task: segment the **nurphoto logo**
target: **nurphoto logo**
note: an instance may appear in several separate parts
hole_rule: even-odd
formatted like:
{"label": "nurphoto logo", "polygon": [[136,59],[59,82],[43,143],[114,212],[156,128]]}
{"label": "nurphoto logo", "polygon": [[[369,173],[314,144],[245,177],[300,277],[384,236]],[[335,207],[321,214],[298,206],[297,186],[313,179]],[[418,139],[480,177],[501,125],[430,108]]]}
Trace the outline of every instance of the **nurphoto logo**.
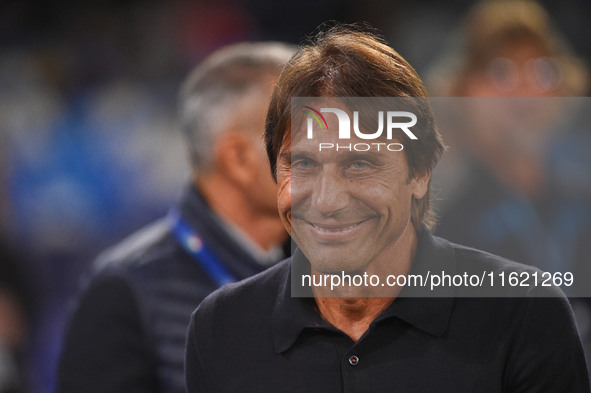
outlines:
{"label": "nurphoto logo", "polygon": [[[344,110],[336,108],[320,108],[319,111],[309,106],[302,106],[303,112],[309,116],[307,119],[307,139],[314,139],[314,120],[322,130],[328,130],[328,122],[322,113],[331,113],[337,116],[338,124],[338,136],[339,140],[351,140],[351,128],[353,128],[354,135],[358,138],[364,140],[375,140],[381,137],[385,128],[387,140],[393,140],[393,130],[399,129],[405,133],[410,139],[414,140],[418,139],[414,133],[409,129],[417,124],[417,118],[415,114],[405,111],[377,111],[378,126],[376,131],[368,133],[362,131],[359,126],[359,111],[353,111],[353,119],[352,123],[350,117]],[[319,143],[319,151],[325,149],[367,151],[374,147],[379,151],[381,147],[391,151],[401,151],[405,147],[400,143],[377,143],[372,143],[341,144],[327,143]]]}

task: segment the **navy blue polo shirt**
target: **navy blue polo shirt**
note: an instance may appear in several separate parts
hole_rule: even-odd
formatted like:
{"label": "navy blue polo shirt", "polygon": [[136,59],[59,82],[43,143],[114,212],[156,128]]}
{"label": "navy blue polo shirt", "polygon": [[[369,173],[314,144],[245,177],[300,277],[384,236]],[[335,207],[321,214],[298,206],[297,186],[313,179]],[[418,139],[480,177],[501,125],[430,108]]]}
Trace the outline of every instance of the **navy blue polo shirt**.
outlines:
{"label": "navy blue polo shirt", "polygon": [[[188,334],[185,368],[188,393],[213,392],[454,392],[589,392],[589,382],[584,355],[569,303],[557,289],[546,297],[506,297],[484,298],[449,297],[399,297],[372,322],[367,332],[356,342],[320,317],[313,298],[291,297],[291,259],[287,261],[243,282],[223,287],[204,300],[192,316]],[[518,271],[526,267],[483,252],[455,245],[432,235],[424,228],[419,234],[418,247],[413,265],[437,264],[454,265],[457,271],[478,266],[497,271]]]}

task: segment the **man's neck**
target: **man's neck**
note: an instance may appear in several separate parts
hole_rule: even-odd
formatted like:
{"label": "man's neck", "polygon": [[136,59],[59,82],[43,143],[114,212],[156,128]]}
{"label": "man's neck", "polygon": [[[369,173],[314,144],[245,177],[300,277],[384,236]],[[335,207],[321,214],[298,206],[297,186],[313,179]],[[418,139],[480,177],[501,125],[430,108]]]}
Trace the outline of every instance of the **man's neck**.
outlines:
{"label": "man's neck", "polygon": [[377,297],[365,298],[340,298],[327,297],[323,298],[316,298],[316,303],[320,314],[322,318],[345,333],[356,343],[367,330],[372,322],[394,301],[395,297],[387,297],[381,298]]}
{"label": "man's neck", "polygon": [[[400,287],[379,286],[375,287],[356,287],[340,288],[334,291],[326,287],[315,287],[314,292],[317,308],[319,313],[323,319],[342,331],[354,341],[358,341],[367,330],[372,322],[393,302],[400,291]],[[387,250],[378,257],[374,264],[366,269],[366,273],[379,275],[381,283],[385,283],[388,275],[405,275],[409,273],[417,246],[417,237],[416,232],[409,221],[409,226],[391,249]],[[312,268],[312,275],[319,273]]]}
{"label": "man's neck", "polygon": [[286,240],[287,236],[279,217],[278,214],[272,212],[264,213],[255,211],[243,193],[231,184],[216,177],[212,177],[204,181],[196,181],[197,186],[213,212],[226,221],[237,227],[243,232],[256,244],[263,250],[268,250],[275,246],[280,245]]}

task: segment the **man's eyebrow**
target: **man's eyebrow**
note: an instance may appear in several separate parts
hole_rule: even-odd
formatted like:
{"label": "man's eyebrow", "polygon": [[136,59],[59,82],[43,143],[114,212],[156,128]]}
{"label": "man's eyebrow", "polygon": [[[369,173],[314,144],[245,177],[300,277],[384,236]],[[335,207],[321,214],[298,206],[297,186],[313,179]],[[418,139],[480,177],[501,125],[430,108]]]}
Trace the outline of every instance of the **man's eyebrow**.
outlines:
{"label": "man's eyebrow", "polygon": [[354,160],[366,160],[374,162],[378,162],[382,160],[386,157],[386,153],[382,152],[372,151],[355,151],[351,152],[346,152],[342,155],[342,159],[347,161]]}
{"label": "man's eyebrow", "polygon": [[347,158],[348,157],[349,158],[360,159],[372,157],[381,157],[384,155],[383,152],[371,151],[352,151],[350,152],[344,152]]}
{"label": "man's eyebrow", "polygon": [[301,150],[295,149],[297,150],[287,150],[283,152],[279,155],[278,161],[288,162],[292,162],[293,160],[302,159],[313,159],[313,156],[309,151],[305,150]]}
{"label": "man's eyebrow", "polygon": [[278,161],[289,162],[291,161],[291,151],[289,150],[284,150],[279,154]]}

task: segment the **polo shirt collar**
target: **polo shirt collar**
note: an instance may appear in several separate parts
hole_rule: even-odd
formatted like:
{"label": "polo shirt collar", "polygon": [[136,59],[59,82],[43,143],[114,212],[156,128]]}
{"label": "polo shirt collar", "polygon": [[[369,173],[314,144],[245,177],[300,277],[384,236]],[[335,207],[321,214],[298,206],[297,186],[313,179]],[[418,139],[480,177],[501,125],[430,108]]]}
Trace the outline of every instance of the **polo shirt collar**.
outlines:
{"label": "polo shirt collar", "polygon": [[[322,319],[316,310],[316,306],[311,289],[308,297],[291,297],[291,280],[292,274],[306,274],[309,270],[309,262],[298,248],[294,254],[290,264],[291,268],[287,270],[280,286],[274,310],[272,323],[274,348],[277,353],[281,353],[293,345],[304,329],[323,329],[337,331],[337,329]],[[452,311],[454,290],[450,288],[437,289],[433,292],[418,292],[406,286],[401,292],[395,301],[377,317],[373,324],[379,324],[383,321],[393,318],[398,318],[420,330],[434,336],[442,336],[446,331]],[[424,274],[429,270],[433,275],[443,270],[448,274],[454,274],[455,268],[453,249],[446,240],[434,237],[424,224],[418,234],[417,248],[410,274]]]}

